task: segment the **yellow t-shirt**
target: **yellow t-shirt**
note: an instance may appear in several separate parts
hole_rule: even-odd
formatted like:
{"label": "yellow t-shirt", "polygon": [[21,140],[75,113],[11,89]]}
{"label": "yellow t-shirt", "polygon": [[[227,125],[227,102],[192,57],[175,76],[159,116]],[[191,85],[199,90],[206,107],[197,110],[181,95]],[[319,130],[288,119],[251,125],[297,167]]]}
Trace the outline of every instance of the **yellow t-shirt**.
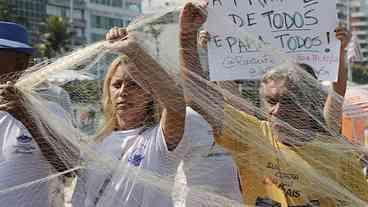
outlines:
{"label": "yellow t-shirt", "polygon": [[[284,145],[273,136],[269,122],[260,120],[255,117],[239,111],[227,104],[225,108],[224,127],[224,131],[221,137],[216,137],[216,142],[232,152],[234,158],[239,168],[244,198],[247,205],[255,206],[256,203],[262,202],[262,199],[270,199],[282,207],[301,206],[309,206],[306,204],[311,203],[321,207],[348,206],[364,206],[362,200],[368,201],[368,186],[364,179],[361,165],[354,155],[350,152],[346,153],[333,147],[327,147],[336,141],[326,141],[326,137],[318,137],[304,145],[296,148]],[[354,193],[350,195],[344,189],[349,190]],[[348,195],[350,199],[345,199],[342,195]],[[270,200],[264,200],[264,202],[270,202]]]}

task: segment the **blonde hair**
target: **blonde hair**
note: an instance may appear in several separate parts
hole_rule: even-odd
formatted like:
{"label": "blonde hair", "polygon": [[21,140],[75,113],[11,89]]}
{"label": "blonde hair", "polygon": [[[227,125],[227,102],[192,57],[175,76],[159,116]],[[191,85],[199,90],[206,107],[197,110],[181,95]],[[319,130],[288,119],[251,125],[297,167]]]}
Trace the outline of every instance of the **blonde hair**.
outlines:
{"label": "blonde hair", "polygon": [[[95,140],[96,142],[100,142],[106,137],[111,134],[118,125],[118,124],[114,109],[111,101],[110,86],[112,78],[119,66],[123,64],[128,64],[129,60],[128,56],[122,55],[115,59],[109,67],[104,80],[103,84],[102,101],[101,99],[102,105],[104,122],[97,134]],[[159,109],[153,101],[148,108],[148,118],[144,121],[145,128],[152,126],[160,118],[158,113]]]}

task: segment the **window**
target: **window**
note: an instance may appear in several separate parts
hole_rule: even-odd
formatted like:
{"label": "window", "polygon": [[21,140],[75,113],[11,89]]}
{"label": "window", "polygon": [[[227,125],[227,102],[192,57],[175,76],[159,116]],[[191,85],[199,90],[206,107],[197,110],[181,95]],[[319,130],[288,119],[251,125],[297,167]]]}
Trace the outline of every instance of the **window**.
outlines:
{"label": "window", "polygon": [[130,24],[131,20],[127,20],[125,26],[126,24],[126,26]]}
{"label": "window", "polygon": [[121,27],[125,26],[124,21],[123,19],[119,19],[107,17],[91,15],[91,27],[102,29],[107,29],[107,30],[115,26]]}
{"label": "window", "polygon": [[69,15],[67,13],[69,12],[64,8],[60,8],[61,12],[61,16],[66,17]]}
{"label": "window", "polygon": [[91,36],[91,41],[94,42],[102,40],[105,38],[104,35],[100,34],[92,33]]}
{"label": "window", "polygon": [[[76,19],[83,19],[82,16],[83,18],[82,12],[83,11],[79,10],[73,9],[73,18]],[[69,18],[70,16],[70,9],[68,9],[70,8],[66,9],[66,14]]]}
{"label": "window", "polygon": [[360,12],[360,8],[358,7],[354,7],[350,10],[352,10],[352,12]]}
{"label": "window", "polygon": [[137,3],[130,2],[126,2],[126,8],[129,10],[140,13],[141,11],[141,4]]}
{"label": "window", "polygon": [[61,16],[61,9],[53,6],[47,5],[46,10],[48,15],[59,16]]}
{"label": "window", "polygon": [[112,0],[112,4],[111,5],[115,7],[122,7],[123,5],[122,4],[122,0]]}
{"label": "window", "polygon": [[91,3],[99,4],[109,6],[118,7],[122,7],[122,1],[124,0],[91,0]]}
{"label": "window", "polygon": [[74,32],[75,32],[77,37],[81,37],[81,39],[84,35],[83,29],[81,28],[74,28]]}

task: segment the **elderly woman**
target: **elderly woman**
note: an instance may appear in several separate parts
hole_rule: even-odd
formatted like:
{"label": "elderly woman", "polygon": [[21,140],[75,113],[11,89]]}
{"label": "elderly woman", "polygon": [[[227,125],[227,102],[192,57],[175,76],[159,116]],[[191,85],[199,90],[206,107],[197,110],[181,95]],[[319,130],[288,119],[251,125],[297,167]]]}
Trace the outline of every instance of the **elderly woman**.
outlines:
{"label": "elderly woman", "polygon": [[[182,48],[181,53],[181,60],[183,75],[186,80],[185,95],[188,102],[192,107],[203,115],[217,129],[215,134],[216,142],[232,152],[240,171],[245,203],[252,206],[314,206],[333,207],[342,205],[349,206],[365,206],[368,192],[357,155],[353,150],[340,150],[339,147],[350,147],[338,133],[340,124],[341,104],[335,102],[333,96],[329,95],[325,103],[325,93],[321,89],[312,70],[305,65],[289,65],[267,72],[262,80],[261,97],[265,104],[264,113],[269,120],[261,120],[244,110],[245,101],[227,93],[223,98],[220,89],[205,81],[197,50],[197,32],[206,19],[200,9],[189,2],[184,8],[187,18],[181,21],[180,39]],[[333,85],[335,93],[344,96],[346,88],[346,72],[344,57],[344,50],[349,40],[349,36],[345,28],[337,27],[335,37],[341,41],[340,65],[338,82]],[[217,103],[204,105],[206,97],[210,97]],[[345,189],[355,194],[352,196],[346,196]],[[332,179],[337,185],[326,182]],[[205,86],[206,90],[200,90],[200,88]],[[323,107],[327,108],[324,115]]]}

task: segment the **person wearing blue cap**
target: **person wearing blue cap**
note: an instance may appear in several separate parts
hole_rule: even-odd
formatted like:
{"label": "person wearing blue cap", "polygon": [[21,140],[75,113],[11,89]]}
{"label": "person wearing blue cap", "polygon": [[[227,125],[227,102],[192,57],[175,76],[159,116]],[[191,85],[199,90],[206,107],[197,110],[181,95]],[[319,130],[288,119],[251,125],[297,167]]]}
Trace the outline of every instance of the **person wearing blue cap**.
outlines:
{"label": "person wearing blue cap", "polygon": [[[24,27],[15,23],[0,21],[0,84],[0,124],[0,192],[7,192],[5,193],[0,193],[0,205],[11,206],[30,207],[64,206],[63,202],[54,203],[55,198],[63,197],[63,193],[52,193],[63,190],[62,184],[54,179],[50,182],[41,182],[37,180],[48,178],[52,169],[51,165],[59,171],[67,170],[61,160],[48,144],[42,143],[39,130],[34,125],[30,124],[32,120],[24,108],[19,100],[19,95],[16,90],[9,81],[15,82],[21,73],[28,68],[30,59],[36,50],[30,46],[28,39],[28,33]],[[58,104],[50,102],[50,112],[55,108],[62,108]],[[59,186],[52,185],[56,181]]]}
{"label": "person wearing blue cap", "polygon": [[35,49],[30,46],[28,39],[28,34],[24,27],[15,23],[7,22],[0,22],[0,62],[1,64],[0,77],[2,77],[11,73],[21,72],[27,68],[30,57],[35,53]]}

